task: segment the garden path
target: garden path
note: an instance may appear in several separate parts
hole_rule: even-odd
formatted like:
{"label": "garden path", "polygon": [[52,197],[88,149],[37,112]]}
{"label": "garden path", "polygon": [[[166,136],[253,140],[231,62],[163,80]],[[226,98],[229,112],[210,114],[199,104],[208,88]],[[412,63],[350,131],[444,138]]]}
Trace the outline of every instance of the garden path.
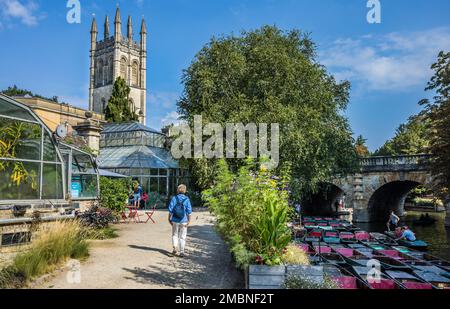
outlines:
{"label": "garden path", "polygon": [[211,288],[220,289],[243,288],[243,274],[236,270],[227,246],[217,234],[214,228],[214,220],[207,210],[201,209],[193,212],[192,224],[188,230],[187,251],[187,257],[183,259],[169,256],[171,249],[171,228],[167,221],[167,211],[157,211],[154,216],[156,224],[122,224],[117,226],[120,237],[115,239],[93,242],[88,260],[81,264],[81,283],[70,284],[67,279],[69,267],[56,271],[47,278],[33,284],[31,288],[80,289],[126,289],[193,288],[206,289]]}

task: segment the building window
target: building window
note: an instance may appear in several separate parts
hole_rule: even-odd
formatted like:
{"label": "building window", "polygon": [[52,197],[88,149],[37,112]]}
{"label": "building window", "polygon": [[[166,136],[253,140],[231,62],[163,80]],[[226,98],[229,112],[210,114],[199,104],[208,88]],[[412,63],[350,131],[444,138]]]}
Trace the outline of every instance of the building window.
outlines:
{"label": "building window", "polygon": [[138,62],[134,61],[132,67],[132,85],[136,87],[140,86],[139,85],[139,67]]}
{"label": "building window", "polygon": [[[63,200],[65,191],[63,179],[63,166],[61,156],[53,141],[50,133],[43,123],[33,116],[32,112],[23,107],[19,104],[6,98],[0,97],[0,201],[43,200]],[[12,111],[5,114],[4,111]]]}
{"label": "building window", "polygon": [[121,77],[126,80],[127,80],[127,60],[126,58],[122,58],[121,60],[120,67],[120,77]]}
{"label": "building window", "polygon": [[98,87],[103,85],[103,80],[104,64],[102,59],[101,58],[98,62],[97,82]]}
{"label": "building window", "polygon": [[114,73],[113,64],[114,62],[113,57],[110,57],[109,62],[108,82],[109,84],[112,83],[114,78],[113,79]]}

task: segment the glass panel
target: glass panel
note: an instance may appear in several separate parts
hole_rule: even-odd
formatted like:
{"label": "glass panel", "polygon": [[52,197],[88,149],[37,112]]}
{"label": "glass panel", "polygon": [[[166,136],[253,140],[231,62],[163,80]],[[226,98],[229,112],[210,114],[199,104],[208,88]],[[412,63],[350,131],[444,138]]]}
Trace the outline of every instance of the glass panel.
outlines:
{"label": "glass panel", "polygon": [[0,160],[0,200],[39,200],[40,165],[39,163],[8,161]]}
{"label": "glass panel", "polygon": [[63,192],[62,173],[62,169],[61,165],[53,164],[44,164],[43,174],[42,195],[43,193],[42,199],[64,199]]}
{"label": "glass panel", "polygon": [[70,191],[71,189],[71,195],[73,199],[82,198],[96,198],[98,195],[98,190],[97,175],[73,175],[72,177],[71,186]]}
{"label": "glass panel", "polygon": [[5,116],[20,118],[26,120],[36,121],[36,119],[26,110],[20,107],[6,101],[2,99],[0,99],[0,114],[7,115]]}
{"label": "glass panel", "polygon": [[159,174],[159,173],[158,169],[151,169],[151,175],[156,176],[160,175]]}
{"label": "glass panel", "polygon": [[167,195],[167,178],[163,177],[160,177],[159,180],[159,193],[162,195]]}
{"label": "glass panel", "polygon": [[90,156],[85,154],[77,153],[74,152],[72,165],[72,169],[73,173],[95,173],[93,166],[92,160]]}
{"label": "glass panel", "polygon": [[4,146],[0,148],[0,157],[40,160],[41,138],[41,133],[42,127],[39,125],[0,117],[0,140]]}
{"label": "glass panel", "polygon": [[150,187],[149,192],[158,192],[158,178],[150,178]]}
{"label": "glass panel", "polygon": [[43,159],[44,161],[57,162],[59,161],[57,155],[56,149],[48,133],[46,132],[45,131],[44,138],[44,146]]}

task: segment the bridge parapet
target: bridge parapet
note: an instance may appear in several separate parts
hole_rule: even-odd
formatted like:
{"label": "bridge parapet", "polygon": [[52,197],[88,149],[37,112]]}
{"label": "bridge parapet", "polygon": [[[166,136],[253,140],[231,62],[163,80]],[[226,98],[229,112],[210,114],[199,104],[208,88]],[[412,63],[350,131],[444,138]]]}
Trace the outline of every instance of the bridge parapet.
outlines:
{"label": "bridge parapet", "polygon": [[424,154],[418,155],[412,155],[390,156],[383,156],[364,158],[360,159],[360,165],[363,172],[370,172],[393,171],[418,171],[427,170],[427,163],[432,156]]}

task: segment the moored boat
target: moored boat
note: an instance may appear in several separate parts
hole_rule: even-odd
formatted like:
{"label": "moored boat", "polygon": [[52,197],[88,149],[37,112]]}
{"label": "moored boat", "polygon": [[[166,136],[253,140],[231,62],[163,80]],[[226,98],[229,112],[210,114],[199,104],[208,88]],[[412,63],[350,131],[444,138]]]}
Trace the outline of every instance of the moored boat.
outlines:
{"label": "moored boat", "polygon": [[432,272],[416,270],[412,273],[418,277],[423,280],[433,285],[435,288],[440,289],[450,289],[450,279],[442,276],[433,272]]}
{"label": "moored boat", "polygon": [[322,232],[324,232],[320,229],[314,229],[310,231],[305,235],[304,241],[308,242],[309,243],[314,242],[318,242],[320,241],[322,237]]}
{"label": "moored boat", "polygon": [[357,241],[355,237],[354,233],[350,232],[340,232],[339,235],[339,237],[342,243],[346,244],[350,244],[358,242]]}
{"label": "moored boat", "polygon": [[323,264],[324,275],[328,276],[331,280],[335,282],[339,289],[368,289],[370,288],[367,283],[363,281],[358,277],[353,274],[347,270],[332,264]]}
{"label": "moored boat", "polygon": [[[419,250],[427,250],[429,245],[428,244],[428,243],[422,240],[409,241],[404,239],[400,239],[402,240],[396,240],[396,241],[400,246],[404,246],[412,249]],[[395,234],[394,232],[385,232],[386,235],[395,240],[396,239]]]}
{"label": "moored boat", "polygon": [[368,284],[371,289],[381,289],[385,290],[398,289],[402,289],[401,285],[395,280],[382,273],[379,273],[378,276],[373,276],[369,275],[369,268],[362,266],[353,266],[352,268],[356,275],[363,281]]}
{"label": "moored boat", "polygon": [[323,238],[322,236],[323,241],[327,243],[328,244],[338,244],[341,242],[339,237],[339,233],[337,231],[331,230],[329,231],[324,231],[323,234]]}
{"label": "moored boat", "polygon": [[391,246],[397,246],[398,244],[395,240],[388,236],[384,234],[378,233],[370,233],[370,236],[374,239],[380,243],[384,245]]}
{"label": "moored boat", "polygon": [[387,276],[396,281],[405,289],[417,289],[415,290],[424,289],[433,289],[433,285],[432,284],[427,282],[422,279],[411,274],[403,271],[394,271],[390,270],[392,271],[386,271]]}
{"label": "moored boat", "polygon": [[346,260],[340,255],[336,253],[321,253],[320,255],[325,262],[333,265],[344,266],[347,264]]}

